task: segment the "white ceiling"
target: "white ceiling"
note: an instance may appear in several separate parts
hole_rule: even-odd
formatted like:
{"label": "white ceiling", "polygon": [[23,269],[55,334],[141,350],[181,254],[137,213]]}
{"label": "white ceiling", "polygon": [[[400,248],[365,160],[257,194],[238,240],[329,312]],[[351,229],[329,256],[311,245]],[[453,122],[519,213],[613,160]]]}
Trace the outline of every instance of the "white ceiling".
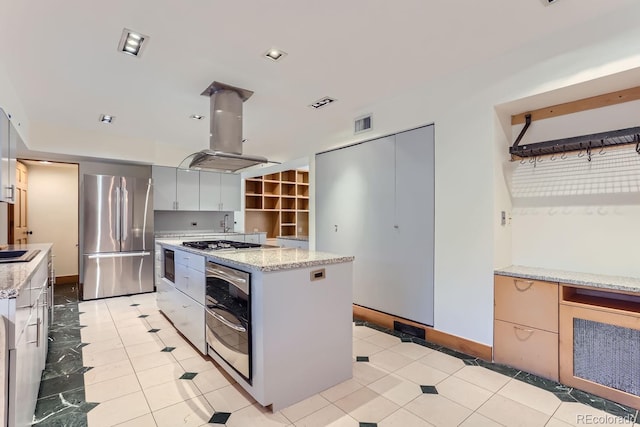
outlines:
{"label": "white ceiling", "polygon": [[[576,39],[598,25],[608,25],[615,31],[615,23],[603,22],[600,18],[626,14],[637,0],[559,0],[549,7],[541,0],[455,0],[439,1],[413,0],[326,0],[322,1],[288,0],[183,0],[114,0],[107,2],[80,0],[0,0],[0,60],[22,105],[29,128],[27,144],[55,153],[69,149],[64,142],[76,138],[87,144],[109,144],[110,140],[128,140],[141,146],[165,147],[184,155],[208,147],[209,100],[199,94],[214,80],[255,91],[244,107],[245,152],[283,161],[320,149],[328,136],[350,129],[354,117],[368,111],[380,100],[430,83],[446,75],[488,61],[553,34],[573,28]],[[143,55],[138,59],[116,51],[123,27],[151,36]],[[261,55],[272,46],[285,50],[289,55],[276,64]],[[326,95],[339,101],[317,111],[307,106]],[[155,154],[146,152],[128,160],[153,163]],[[109,126],[97,122],[101,113],[117,116],[115,122]],[[199,122],[188,118],[192,114],[203,114],[208,118]]]}

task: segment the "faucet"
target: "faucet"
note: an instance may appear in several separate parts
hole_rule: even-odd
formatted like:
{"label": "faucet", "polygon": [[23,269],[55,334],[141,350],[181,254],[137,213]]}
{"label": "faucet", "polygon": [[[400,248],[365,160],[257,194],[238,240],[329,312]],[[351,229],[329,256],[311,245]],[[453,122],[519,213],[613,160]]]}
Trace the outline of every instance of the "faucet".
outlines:
{"label": "faucet", "polygon": [[224,215],[223,224],[223,231],[224,233],[228,233],[230,231],[230,227],[228,225],[228,221],[229,215],[227,214]]}

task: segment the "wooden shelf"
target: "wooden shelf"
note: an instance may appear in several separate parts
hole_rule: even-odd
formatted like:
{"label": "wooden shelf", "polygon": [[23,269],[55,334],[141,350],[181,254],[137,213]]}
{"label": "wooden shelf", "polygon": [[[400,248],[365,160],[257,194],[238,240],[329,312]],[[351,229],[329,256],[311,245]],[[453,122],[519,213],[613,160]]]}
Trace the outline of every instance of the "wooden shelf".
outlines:
{"label": "wooden shelf", "polygon": [[277,173],[270,174],[259,177],[253,177],[245,180],[245,227],[250,230],[256,229],[267,232],[267,238],[274,238],[280,235],[295,236],[308,236],[309,188],[309,180],[308,171],[294,170],[288,170]]}

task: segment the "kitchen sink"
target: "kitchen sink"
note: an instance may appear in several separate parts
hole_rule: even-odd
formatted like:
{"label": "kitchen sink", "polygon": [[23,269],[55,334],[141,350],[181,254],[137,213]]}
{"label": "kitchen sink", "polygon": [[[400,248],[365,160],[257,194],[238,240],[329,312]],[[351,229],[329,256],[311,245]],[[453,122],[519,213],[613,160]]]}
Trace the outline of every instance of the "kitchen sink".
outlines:
{"label": "kitchen sink", "polygon": [[31,260],[41,251],[37,249],[35,250],[0,250],[0,263],[23,262],[27,262]]}

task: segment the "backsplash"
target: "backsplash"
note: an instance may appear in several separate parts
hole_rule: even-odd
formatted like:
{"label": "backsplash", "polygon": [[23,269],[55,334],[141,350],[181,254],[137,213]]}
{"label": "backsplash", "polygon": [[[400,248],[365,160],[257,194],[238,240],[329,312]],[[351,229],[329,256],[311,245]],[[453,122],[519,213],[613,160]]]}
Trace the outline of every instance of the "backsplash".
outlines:
{"label": "backsplash", "polygon": [[223,230],[221,223],[224,219],[225,214],[229,216],[227,222],[232,232],[235,228],[234,219],[234,212],[201,211],[154,211],[154,232],[171,231],[205,231],[222,232]]}

